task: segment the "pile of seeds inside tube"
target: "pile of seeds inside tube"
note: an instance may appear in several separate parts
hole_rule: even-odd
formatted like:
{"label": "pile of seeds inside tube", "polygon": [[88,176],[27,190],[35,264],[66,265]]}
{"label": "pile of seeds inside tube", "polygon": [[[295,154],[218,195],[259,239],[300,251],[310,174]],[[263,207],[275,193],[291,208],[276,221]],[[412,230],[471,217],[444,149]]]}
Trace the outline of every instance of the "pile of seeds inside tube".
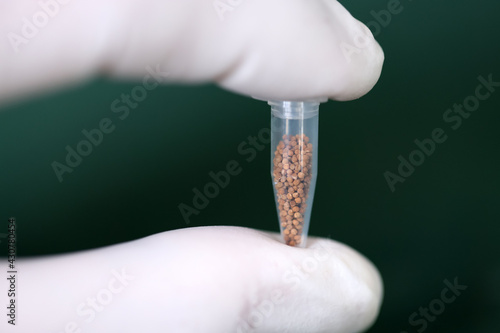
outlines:
{"label": "pile of seeds inside tube", "polygon": [[281,230],[286,244],[292,246],[300,245],[302,241],[302,232],[304,224],[304,217],[307,206],[307,200],[311,178],[312,152],[313,148],[307,135],[284,135],[276,148],[273,161],[274,166],[273,173],[274,184],[276,191]]}

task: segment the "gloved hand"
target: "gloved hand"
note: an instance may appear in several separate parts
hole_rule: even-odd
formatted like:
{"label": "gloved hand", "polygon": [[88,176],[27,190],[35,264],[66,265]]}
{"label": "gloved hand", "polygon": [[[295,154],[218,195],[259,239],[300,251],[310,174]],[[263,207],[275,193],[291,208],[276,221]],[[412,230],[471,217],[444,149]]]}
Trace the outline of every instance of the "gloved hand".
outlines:
{"label": "gloved hand", "polygon": [[379,273],[368,260],[347,246],[334,241],[309,237],[307,249],[290,247],[278,241],[279,235],[234,227],[201,227],[170,231],[127,243],[95,250],[18,262],[19,272],[19,323],[13,328],[2,319],[0,326],[9,326],[6,332],[66,332],[231,333],[248,332],[257,333],[288,332],[305,333],[314,332],[345,333],[360,332],[368,327],[376,318],[381,301],[382,287]]}
{"label": "gloved hand", "polygon": [[118,78],[142,78],[147,74],[146,67],[159,68],[159,72],[168,74],[168,81],[193,83],[202,82],[214,82],[231,91],[264,99],[287,100],[298,100],[327,97],[337,100],[348,100],[360,97],[369,91],[379,78],[384,57],[381,49],[366,26],[355,19],[335,0],[90,0],[83,1],[47,0],[36,1],[18,0],[0,3],[1,34],[8,37],[0,39],[1,60],[0,65],[0,100],[77,81],[99,73]]}
{"label": "gloved hand", "polygon": [[[366,27],[356,20],[335,0],[88,0],[84,1],[50,0],[33,1],[19,0],[0,3],[1,34],[8,37],[0,39],[0,101],[6,101],[101,74],[116,78],[143,79],[154,69],[162,82],[215,82],[227,89],[243,94],[267,99],[288,100],[310,99],[324,96],[339,100],[355,99],[368,92],[379,78],[384,55]],[[246,229],[213,227],[172,231],[129,243],[97,250],[21,262],[23,283],[19,298],[22,314],[15,328],[1,321],[0,328],[18,332],[95,332],[315,332],[359,332],[370,325],[378,314],[382,290],[380,276],[372,264],[347,246],[328,240],[309,238],[309,249],[292,248],[278,242],[275,236]]]}

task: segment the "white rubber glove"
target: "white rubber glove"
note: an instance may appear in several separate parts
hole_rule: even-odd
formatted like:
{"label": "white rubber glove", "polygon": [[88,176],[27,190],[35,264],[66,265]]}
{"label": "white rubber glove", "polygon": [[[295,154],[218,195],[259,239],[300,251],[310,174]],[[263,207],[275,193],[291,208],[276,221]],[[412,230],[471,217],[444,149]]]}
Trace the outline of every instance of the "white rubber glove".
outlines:
{"label": "white rubber glove", "polygon": [[[264,333],[309,332],[347,333],[359,332],[367,328],[376,318],[381,301],[382,287],[379,273],[368,260],[347,246],[330,240],[310,238],[308,249],[289,247],[276,240],[277,235],[237,227],[201,227],[166,232],[128,243],[90,251],[17,262],[19,277],[18,319],[15,327],[7,324],[5,316],[0,322],[0,332],[33,333],[91,332],[204,333]],[[7,290],[6,280],[2,278],[1,290]]]}
{"label": "white rubber glove", "polygon": [[[233,10],[224,12],[216,11],[213,0],[43,0],[39,1],[18,0],[0,3],[0,33],[8,38],[0,38],[0,100],[4,101],[105,73],[113,77],[144,78],[153,67],[163,79],[168,71],[168,80],[178,82],[216,82],[227,89],[248,95],[271,99],[306,99],[325,96],[339,100],[355,99],[368,92],[379,78],[384,55],[367,29],[334,0],[227,0]],[[191,228],[165,233],[127,244],[81,253],[21,262],[22,290],[19,294],[19,305],[24,317],[16,327],[0,322],[3,331],[28,332],[150,332],[358,332],[369,326],[377,315],[381,298],[381,280],[376,270],[368,261],[346,246],[331,241],[310,239],[310,249],[291,248],[257,232],[245,228]]]}
{"label": "white rubber glove", "polygon": [[348,100],[357,98],[368,92],[379,78],[384,57],[381,49],[366,26],[354,19],[336,0],[86,0],[15,0],[0,3],[0,34],[8,38],[0,38],[0,101],[84,79],[95,74],[106,74],[113,77],[142,78],[147,74],[145,67],[157,68],[169,74],[169,82],[216,82],[226,89],[250,96],[280,100],[297,100],[326,97],[338,100]]}

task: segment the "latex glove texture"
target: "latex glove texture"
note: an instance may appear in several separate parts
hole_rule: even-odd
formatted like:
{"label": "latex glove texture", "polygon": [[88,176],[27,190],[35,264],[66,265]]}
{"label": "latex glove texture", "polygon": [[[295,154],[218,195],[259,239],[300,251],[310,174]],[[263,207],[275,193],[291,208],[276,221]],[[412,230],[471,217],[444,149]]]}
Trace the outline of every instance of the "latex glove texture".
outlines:
{"label": "latex glove texture", "polygon": [[[1,33],[7,37],[0,40],[2,59],[0,63],[0,100],[5,100],[75,82],[97,74],[105,74],[112,77],[140,79],[147,75],[146,67],[159,68],[169,76],[165,81],[193,83],[214,82],[227,89],[245,95],[278,100],[298,100],[327,97],[337,100],[348,100],[360,97],[372,88],[380,76],[384,54],[367,27],[352,17],[342,5],[334,0],[91,0],[84,1],[50,0],[38,1],[18,0],[0,4]],[[39,3],[49,3],[42,7]]]}
{"label": "latex glove texture", "polygon": [[199,227],[166,232],[135,241],[99,249],[17,262],[23,283],[18,302],[22,313],[16,326],[7,325],[5,319],[0,326],[5,326],[7,332],[64,332],[68,325],[83,332],[133,332],[220,333],[224,332],[283,333],[289,332],[306,333],[316,332],[345,333],[361,332],[372,324],[378,313],[382,294],[382,283],[376,268],[364,257],[346,245],[328,239],[310,238],[307,249],[289,247],[277,241],[278,235],[238,227]]}

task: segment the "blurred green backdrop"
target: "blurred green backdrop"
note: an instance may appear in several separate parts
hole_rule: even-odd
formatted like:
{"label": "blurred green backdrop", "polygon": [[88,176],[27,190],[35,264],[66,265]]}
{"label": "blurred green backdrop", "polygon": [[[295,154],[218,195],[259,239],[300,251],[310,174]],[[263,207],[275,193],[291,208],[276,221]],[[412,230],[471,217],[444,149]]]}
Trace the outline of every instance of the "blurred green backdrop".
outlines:
{"label": "blurred green backdrop", "polygon": [[[332,102],[322,105],[320,119],[319,175],[310,233],[345,242],[369,257],[380,268],[385,284],[385,299],[379,319],[370,332],[415,332],[423,326],[410,325],[409,316],[440,296],[445,279],[467,285],[467,289],[426,327],[426,332],[499,332],[500,298],[500,192],[500,136],[499,132],[500,88],[486,99],[456,131],[443,121],[445,111],[474,93],[480,75],[500,82],[500,1],[455,1],[407,0],[400,3],[400,12],[391,15],[391,21],[370,25],[386,54],[385,68],[378,85],[366,96],[356,101],[344,103]],[[126,241],[164,231],[192,226],[235,225],[277,231],[278,227],[269,172],[270,152],[268,146],[249,163],[238,151],[237,146],[269,125],[270,112],[266,103],[231,94],[213,86],[166,86],[155,89],[124,121],[109,109],[111,102],[134,87],[136,83],[119,83],[98,79],[83,86],[3,108],[0,113],[1,165],[0,219],[6,227],[8,217],[15,216],[18,222],[19,255],[29,256],[82,250]],[[178,210],[178,204],[191,202],[194,188],[202,188],[209,180],[209,172],[222,170],[231,159],[239,161],[244,170],[187,225]],[[52,161],[64,162],[67,144],[73,147],[84,137],[81,131],[95,129],[102,118],[110,118],[116,127],[73,172],[63,174],[63,182],[59,182],[51,166]],[[384,178],[384,171],[397,172],[399,154],[406,158],[416,147],[413,140],[429,138],[436,127],[442,127],[448,137],[404,183],[398,183],[393,194]],[[392,0],[341,1],[361,22],[377,22],[375,13],[385,10]]]}

